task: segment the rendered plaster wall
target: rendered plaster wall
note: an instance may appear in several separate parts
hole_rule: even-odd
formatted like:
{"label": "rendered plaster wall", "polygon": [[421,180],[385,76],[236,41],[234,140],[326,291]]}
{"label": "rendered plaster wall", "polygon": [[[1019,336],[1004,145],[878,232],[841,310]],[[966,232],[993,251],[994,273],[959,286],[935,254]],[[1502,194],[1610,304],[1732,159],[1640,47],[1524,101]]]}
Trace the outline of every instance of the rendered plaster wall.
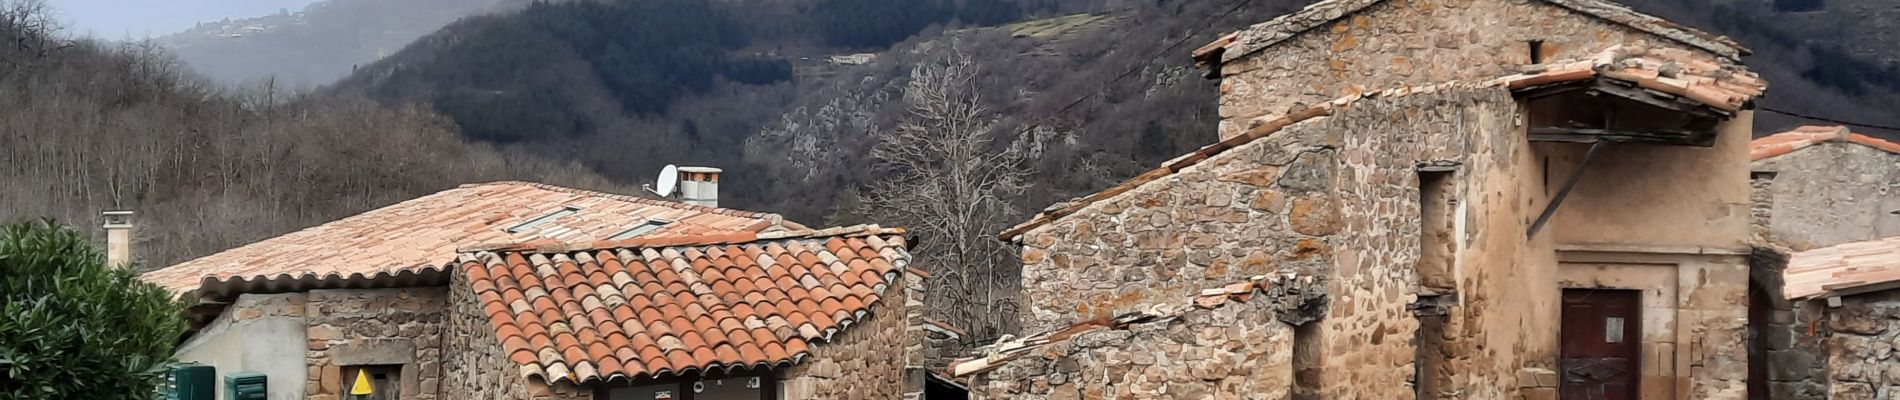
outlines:
{"label": "rendered plaster wall", "polygon": [[781,397],[788,399],[902,399],[921,395],[924,377],[922,367],[922,299],[911,298],[922,286],[922,276],[906,273],[901,284],[888,287],[868,317],[835,334],[830,341],[810,344],[812,354],[804,362],[779,371]]}
{"label": "rendered plaster wall", "polygon": [[1541,53],[1546,62],[1592,56],[1613,45],[1642,43],[1683,47],[1681,43],[1535,0],[1389,0],[1320,26],[1246,57],[1227,62],[1221,68],[1220,133],[1223,138],[1243,132],[1255,119],[1270,119],[1348,94],[1369,92],[1406,85],[1419,86],[1455,80],[1494,78],[1518,72],[1518,66],[1530,64],[1530,41],[1542,41]]}
{"label": "rendered plaster wall", "polygon": [[210,365],[216,368],[218,396],[223,397],[223,377],[234,373],[255,372],[267,374],[268,397],[273,400],[292,400],[304,398],[306,375],[305,352],[305,295],[301,293],[260,295],[256,294],[241,295],[214,321],[179,347],[175,355],[179,361]]}
{"label": "rendered plaster wall", "polygon": [[[1718,126],[1712,147],[1623,144],[1607,145],[1583,170],[1583,175],[1546,228],[1567,261],[1561,272],[1565,287],[1645,289],[1645,316],[1641,389],[1646,395],[1703,399],[1738,399],[1746,397],[1749,263],[1751,226],[1755,218],[1749,178],[1748,143],[1752,135],[1752,111],[1743,111]],[[1556,192],[1581,164],[1589,144],[1552,144],[1533,145],[1540,163],[1548,166],[1546,191]],[[1572,254],[1617,254],[1615,261],[1578,267],[1570,264]],[[1626,112],[1621,118],[1644,120],[1661,118]],[[1674,284],[1673,294],[1643,285]],[[1650,274],[1661,280],[1628,281],[1629,277]],[[1561,315],[1551,312],[1544,323],[1559,324]],[[1540,121],[1541,114],[1532,114],[1531,121]],[[1639,123],[1618,121],[1619,127]]]}
{"label": "rendered plaster wall", "polygon": [[455,273],[449,286],[448,300],[450,305],[443,332],[441,398],[447,400],[487,399],[502,400],[586,400],[594,398],[590,389],[567,384],[551,386],[541,379],[522,376],[522,366],[509,359],[479,299],[469,285],[465,274]]}
{"label": "rendered plaster wall", "polygon": [[1900,155],[1863,145],[1843,142],[1828,142],[1810,146],[1787,154],[1755,162],[1753,170],[1776,173],[1773,184],[1767,188],[1771,197],[1769,231],[1773,242],[1798,251],[1900,235],[1900,204]]}
{"label": "rendered plaster wall", "polygon": [[447,290],[441,287],[416,288],[314,290],[302,293],[262,295],[248,294],[240,296],[220,318],[182,345],[177,353],[178,359],[216,365],[220,377],[239,372],[262,372],[268,375],[269,396],[273,399],[338,399],[343,391],[342,367],[362,365],[400,365],[399,389],[405,399],[435,400],[442,370],[438,367],[440,331]]}
{"label": "rendered plaster wall", "polygon": [[[1607,145],[1585,169],[1584,174],[1549,224],[1559,246],[1606,246],[1624,248],[1638,247],[1657,250],[1747,254],[1749,247],[1747,240],[1752,220],[1749,175],[1748,147],[1752,132],[1752,112],[1746,110],[1719,126],[1716,141],[1712,147],[1623,144]],[[1586,144],[1555,143],[1535,145],[1541,161],[1549,164],[1550,191],[1558,190],[1580,163],[1590,145]]]}

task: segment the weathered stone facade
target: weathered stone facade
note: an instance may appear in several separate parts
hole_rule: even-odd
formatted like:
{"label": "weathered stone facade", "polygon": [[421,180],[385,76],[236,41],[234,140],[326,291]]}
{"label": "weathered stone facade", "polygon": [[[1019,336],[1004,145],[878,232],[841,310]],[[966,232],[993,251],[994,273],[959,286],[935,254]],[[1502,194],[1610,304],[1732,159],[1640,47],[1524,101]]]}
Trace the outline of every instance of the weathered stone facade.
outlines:
{"label": "weathered stone facade", "polygon": [[1873,147],[1842,141],[1833,141],[1808,146],[1794,152],[1754,162],[1753,169],[1760,173],[1773,172],[1772,184],[1765,185],[1769,211],[1766,227],[1773,242],[1797,251],[1900,235],[1900,216],[1891,212],[1900,211],[1900,155]]}
{"label": "weathered stone facade", "polygon": [[1294,336],[1298,325],[1308,325],[1324,311],[1324,284],[1310,277],[1283,275],[1278,279],[1263,277],[1213,290],[1214,294],[1182,299],[1173,307],[1160,303],[1149,309],[1121,315],[1111,320],[1091,320],[1045,336],[1031,336],[985,348],[983,358],[958,362],[955,373],[974,373],[970,384],[977,398],[1041,399],[1148,398],[1292,399],[1294,384]]}
{"label": "weathered stone facade", "polygon": [[592,390],[565,384],[553,388],[544,381],[523,376],[521,365],[507,358],[488,316],[467,280],[466,274],[453,275],[449,288],[450,309],[443,338],[441,398],[457,400],[473,399],[516,400],[586,400],[594,398]]}
{"label": "weathered stone facade", "polygon": [[[1417,178],[1420,165],[1453,165],[1463,169],[1464,183],[1482,177],[1515,186],[1510,170],[1528,149],[1513,124],[1516,102],[1502,89],[1445,87],[1436,92],[1362,99],[1331,116],[1303,122],[1087,208],[1024,234],[1025,290],[1030,306],[1023,322],[1031,330],[1049,330],[1079,319],[1112,315],[1258,275],[1292,273],[1326,278],[1331,303],[1323,318],[1297,336],[1292,328],[1195,332],[1212,336],[1196,340],[1249,343],[1226,351],[1291,353],[1284,367],[1249,358],[1244,369],[1291,368],[1298,371],[1281,398],[1387,398],[1412,395],[1415,321],[1409,308],[1417,299],[1418,224]],[[1487,385],[1514,377],[1515,367],[1478,372],[1488,353],[1452,350],[1449,365],[1461,371],[1447,387]],[[1475,313],[1455,320],[1444,334],[1454,337],[1482,337],[1484,315]],[[1479,183],[1466,183],[1458,191],[1482,193],[1472,206],[1519,203],[1514,192],[1480,191]],[[1520,229],[1521,219],[1506,213],[1469,213],[1463,218]],[[1141,349],[1103,348],[1097,361],[1144,357]],[[1492,257],[1515,258],[1517,253],[1501,246],[1487,250]],[[1484,285],[1485,290],[1516,291],[1523,285]],[[1467,305],[1482,306],[1490,297],[1488,293],[1472,297]],[[1446,346],[1495,346],[1499,343],[1451,343]],[[1475,226],[1462,241],[1484,236]],[[1139,398],[1131,384],[1119,395]],[[1482,257],[1486,252],[1464,251],[1460,257]],[[1514,262],[1495,263],[1501,275]],[[1107,389],[1083,387],[1083,394]],[[1470,395],[1473,389],[1447,389]],[[1188,358],[1164,351],[1165,357]]]}
{"label": "weathered stone facade", "polygon": [[342,369],[349,366],[400,365],[400,392],[405,399],[436,400],[441,377],[441,335],[449,291],[443,287],[420,288],[315,290],[308,292],[306,306],[309,375],[306,396],[314,400],[337,399],[346,391]]}
{"label": "weathered stone facade", "polygon": [[836,334],[831,341],[812,345],[812,356],[807,361],[776,372],[780,380],[780,397],[791,399],[919,399],[924,383],[922,349],[923,339],[921,291],[924,277],[914,272],[903,273],[903,284],[888,287],[869,317]]}
{"label": "weathered stone facade", "polygon": [[1515,73],[1520,66],[1532,63],[1532,43],[1537,43],[1542,62],[1589,57],[1612,45],[1641,43],[1681,46],[1678,42],[1553,5],[1545,0],[1388,0],[1322,25],[1287,39],[1255,54],[1233,59],[1221,65],[1220,135],[1223,139],[1244,131],[1253,121],[1269,119],[1342,96],[1405,86],[1420,86],[1456,80],[1491,78]]}
{"label": "weathered stone facade", "polygon": [[1888,212],[1900,208],[1900,154],[1848,141],[1842,136],[1753,162],[1753,200],[1755,241],[1766,247],[1756,252],[1752,273],[1766,304],[1756,304],[1765,320],[1755,324],[1756,359],[1766,363],[1759,373],[1770,399],[1876,399],[1900,397],[1900,370],[1889,371],[1900,359],[1882,355],[1882,349],[1900,347],[1895,337],[1900,334],[1900,295],[1893,291],[1844,297],[1840,308],[1830,308],[1825,300],[1788,301],[1783,298],[1783,279],[1788,260],[1783,251],[1799,251],[1900,235],[1900,217]]}
{"label": "weathered stone facade", "polygon": [[345,389],[343,369],[352,366],[398,366],[397,387],[404,399],[436,399],[442,376],[440,338],[448,289],[436,285],[432,287],[377,289],[332,289],[280,294],[244,294],[226,309],[223,315],[180,347],[178,359],[216,365],[221,376],[247,371],[267,374],[271,399],[339,399]]}
{"label": "weathered stone facade", "polygon": [[[1751,272],[1750,329],[1752,341],[1750,349],[1751,379],[1756,381],[1751,389],[1763,391],[1761,396],[1751,395],[1751,399],[1784,400],[1826,398],[1826,333],[1824,305],[1818,302],[1798,302],[1785,300],[1782,294],[1784,270],[1788,261],[1787,255],[1771,249],[1757,247],[1750,256]],[[1765,238],[1765,205],[1763,185],[1754,185],[1757,190],[1757,233]],[[1759,175],[1754,181],[1760,183],[1773,178]]]}
{"label": "weathered stone facade", "polygon": [[[1639,293],[1644,317],[1639,321],[1640,387],[1643,398],[1739,399],[1746,395],[1749,186],[1745,178],[1752,114],[1745,109],[1715,124],[1710,147],[1619,144],[1595,158],[1564,204],[1551,206],[1565,179],[1584,165],[1588,144],[1531,142],[1528,128],[1559,126],[1566,111],[1587,107],[1617,108],[1605,125],[1639,128],[1647,121],[1680,117],[1659,107],[1601,104],[1566,95],[1522,101],[1500,87],[1459,83],[1409,86],[1433,81],[1493,78],[1530,63],[1530,42],[1545,59],[1574,58],[1620,44],[1674,41],[1537,1],[1479,0],[1439,2],[1389,0],[1369,8],[1222,64],[1223,143],[1164,168],[1013,229],[1023,246],[1026,332],[1047,331],[1080,320],[1116,315],[1253,275],[1289,273],[1323,278],[1330,304],[1318,320],[1288,331],[1268,329],[1226,332],[1248,338],[1218,337],[1265,345],[1291,338],[1286,361],[1248,360],[1243,368],[1292,371],[1284,399],[1556,398],[1560,390],[1560,302],[1568,289]],[[1140,399],[1157,392],[1132,393],[1113,362],[1134,357],[1179,358],[1186,347],[1144,348],[1137,330],[1115,345],[1065,352],[1096,355],[987,383],[991,393],[1037,396],[1076,394]],[[1075,390],[1050,389],[1054,374],[1106,370],[1110,380],[1068,380]],[[1168,380],[1163,387],[1196,387],[1220,380]],[[1547,206],[1555,210],[1541,232],[1531,228]],[[1522,21],[1507,27],[1487,21]]]}
{"label": "weathered stone facade", "polygon": [[1828,398],[1836,400],[1884,400],[1900,398],[1900,289],[1876,293],[1842,297],[1842,306],[1828,311],[1826,320],[1831,335],[1826,339],[1828,379]]}

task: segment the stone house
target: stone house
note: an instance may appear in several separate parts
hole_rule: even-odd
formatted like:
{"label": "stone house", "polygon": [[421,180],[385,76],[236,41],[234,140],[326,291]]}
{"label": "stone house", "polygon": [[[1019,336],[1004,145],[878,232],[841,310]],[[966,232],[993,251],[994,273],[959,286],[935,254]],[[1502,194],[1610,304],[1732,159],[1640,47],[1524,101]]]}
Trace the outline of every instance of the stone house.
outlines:
{"label": "stone house", "polygon": [[1726,40],[1602,2],[1566,0],[1329,0],[1223,38],[1195,53],[1221,80],[1221,140],[1102,192],[1050,207],[1001,237],[1022,245],[1025,331],[1038,333],[1001,341],[950,368],[982,398],[1215,398],[1312,399],[1467,398],[1740,399],[1747,395],[1748,157],[1753,101],[1766,84],[1735,62],[1748,51]]}
{"label": "stone house", "polygon": [[1798,251],[1900,235],[1900,144],[1863,134],[1853,133],[1843,126],[1802,126],[1789,131],[1759,138],[1751,142],[1752,178],[1761,198],[1755,203],[1763,208],[1757,234],[1762,239]]}
{"label": "stone house", "polygon": [[[1806,126],[1757,139],[1752,143],[1755,241],[1760,244],[1754,259],[1751,325],[1755,341],[1751,351],[1751,375],[1768,399],[1873,398],[1876,393],[1900,393],[1880,380],[1885,368],[1860,364],[1900,362],[1886,359],[1878,343],[1882,332],[1900,332],[1900,320],[1889,319],[1892,309],[1900,309],[1900,300],[1880,286],[1900,277],[1879,275],[1884,272],[1900,271],[1900,264],[1881,257],[1895,248],[1894,236],[1900,235],[1900,202],[1900,144],[1849,131],[1842,126]],[[1900,378],[1899,370],[1885,376]]]}
{"label": "stone house", "polygon": [[336,399],[359,380],[368,380],[382,399],[801,398],[854,392],[885,399],[920,392],[919,331],[915,291],[923,272],[910,267],[903,230],[869,226],[812,230],[773,215],[519,182],[463,186],[150,272],[142,276],[196,302],[189,315],[195,326],[176,353],[179,360],[216,366],[219,374],[266,373],[271,399]]}
{"label": "stone house", "polygon": [[[1783,347],[1795,352],[1808,352],[1807,364],[1784,365],[1771,363],[1771,368],[1807,366],[1812,371],[1796,371],[1808,375],[1807,379],[1794,383],[1776,382],[1775,399],[1879,400],[1900,397],[1900,236],[1850,243],[1796,253],[1788,258],[1783,293],[1786,299],[1799,305],[1795,309],[1812,316],[1807,336],[1795,333],[1782,336],[1802,343]],[[1786,343],[1770,343],[1769,346],[1782,346]]]}

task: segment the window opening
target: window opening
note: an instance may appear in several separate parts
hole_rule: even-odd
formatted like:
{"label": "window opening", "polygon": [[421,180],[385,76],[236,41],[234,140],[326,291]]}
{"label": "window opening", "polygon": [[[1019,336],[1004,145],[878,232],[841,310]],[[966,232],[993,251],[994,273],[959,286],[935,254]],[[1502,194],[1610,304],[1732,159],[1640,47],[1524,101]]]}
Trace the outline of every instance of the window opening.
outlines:
{"label": "window opening", "polygon": [[519,233],[543,224],[577,213],[583,207],[570,205],[556,211],[550,213],[510,227],[504,231],[508,233]]}
{"label": "window opening", "polygon": [[649,219],[639,225],[612,235],[608,240],[622,240],[637,237],[645,234],[650,233],[674,222],[673,220],[657,219]]}

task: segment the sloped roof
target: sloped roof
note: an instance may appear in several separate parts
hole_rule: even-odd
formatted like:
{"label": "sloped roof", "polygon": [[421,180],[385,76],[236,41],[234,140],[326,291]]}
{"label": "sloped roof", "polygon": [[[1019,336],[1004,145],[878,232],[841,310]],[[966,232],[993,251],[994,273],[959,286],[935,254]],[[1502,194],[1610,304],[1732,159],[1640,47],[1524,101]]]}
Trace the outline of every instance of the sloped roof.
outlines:
{"label": "sloped roof", "polygon": [[1688,50],[1662,47],[1614,46],[1588,59],[1548,63],[1529,67],[1530,71],[1497,79],[1512,90],[1527,89],[1551,84],[1601,78],[1614,80],[1669,96],[1681,101],[1699,103],[1704,106],[1730,112],[1745,108],[1756,98],[1765,93],[1767,82],[1740,65],[1700,55]]}
{"label": "sloped roof", "polygon": [[[475,243],[541,240],[580,241],[604,239],[654,219],[673,221],[647,235],[680,235],[804,228],[773,214],[697,206],[676,202],[524,182],[496,182],[461,186],[146,273],[141,278],[177,292],[229,292],[265,288],[288,290],[307,284],[331,282],[340,284],[410,274],[436,275],[431,269],[455,258],[457,247]],[[571,207],[578,209],[515,233],[507,229]]]}
{"label": "sloped roof", "polygon": [[1741,66],[1707,58],[1681,49],[1613,46],[1586,60],[1560,61],[1526,67],[1526,72],[1498,78],[1478,81],[1456,81],[1421,87],[1404,87],[1369,93],[1349,95],[1271,120],[1258,121],[1247,131],[1163,163],[1160,167],[1093,194],[1053,205],[1037,214],[1028,221],[1003,231],[998,238],[1011,242],[1030,230],[1075,213],[1095,203],[1115,197],[1146,184],[1165,179],[1180,171],[1232,149],[1271,135],[1295,124],[1328,116],[1364,98],[1425,94],[1453,88],[1502,88],[1514,91],[1531,90],[1566,83],[1602,79],[1613,80],[1650,90],[1653,95],[1728,111],[1745,108],[1766,90],[1766,82]]}
{"label": "sloped roof", "polygon": [[873,225],[823,230],[686,236],[568,246],[541,244],[496,247],[462,255],[458,262],[482,305],[509,359],[522,366],[521,375],[576,383],[689,374],[701,371],[775,367],[798,363],[810,355],[810,347],[830,340],[832,335],[867,317],[875,307],[893,307],[882,295],[888,286],[903,284],[898,275],[907,270],[910,259],[903,231]]}
{"label": "sloped roof", "polygon": [[1874,240],[1849,243],[1796,253],[1789,257],[1788,265],[1784,272],[1784,294],[1788,300],[1805,300],[1819,297],[1845,295],[1888,289],[1900,289],[1900,236]]}
{"label": "sloped roof", "polygon": [[1784,155],[1817,144],[1833,141],[1863,145],[1900,155],[1900,144],[1858,133],[1852,133],[1846,126],[1824,126],[1810,125],[1798,127],[1788,131],[1755,139],[1751,142],[1750,151],[1751,160],[1759,161]]}
{"label": "sloped roof", "polygon": [[[1307,31],[1356,13],[1387,0],[1324,0],[1311,4],[1299,11],[1281,16],[1222,37],[1194,51],[1192,55],[1202,65],[1211,65],[1229,61],[1264,49],[1285,41]],[[1682,26],[1664,19],[1637,12],[1621,4],[1599,0],[1536,0],[1558,7],[1626,26],[1714,53],[1732,60],[1750,54],[1750,50],[1729,38]]]}

